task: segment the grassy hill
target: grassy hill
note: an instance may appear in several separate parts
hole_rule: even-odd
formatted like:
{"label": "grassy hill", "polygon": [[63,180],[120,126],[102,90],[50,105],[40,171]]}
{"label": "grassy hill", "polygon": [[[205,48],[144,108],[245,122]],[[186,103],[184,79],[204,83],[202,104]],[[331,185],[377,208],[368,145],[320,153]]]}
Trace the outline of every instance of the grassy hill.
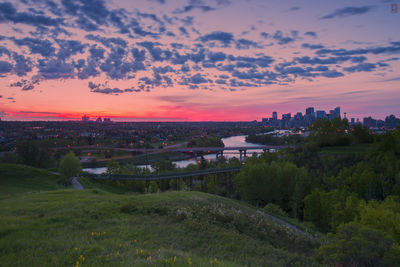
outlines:
{"label": "grassy hill", "polygon": [[[313,236],[272,217],[252,207],[240,202],[204,193],[183,191],[152,194],[116,194],[95,188],[78,191],[72,189],[30,193],[23,193],[26,187],[17,194],[6,198],[0,197],[0,266],[143,266],[147,265],[160,266],[294,266],[316,266],[311,256],[314,247],[319,246],[319,240]],[[43,170],[51,190],[51,175]],[[12,189],[18,184],[9,182]],[[8,190],[2,189],[0,195]]]}
{"label": "grassy hill", "polygon": [[12,196],[19,193],[36,191],[45,190],[52,190],[59,189],[60,185],[58,184],[59,176],[45,170],[31,167],[23,165],[13,164],[6,164],[0,163],[0,199],[5,197]]}

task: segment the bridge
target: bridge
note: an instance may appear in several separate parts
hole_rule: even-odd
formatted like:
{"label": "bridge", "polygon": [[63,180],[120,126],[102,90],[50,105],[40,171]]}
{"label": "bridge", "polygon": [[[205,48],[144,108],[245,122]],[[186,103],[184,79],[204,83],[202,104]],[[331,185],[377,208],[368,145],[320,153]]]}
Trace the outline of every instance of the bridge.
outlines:
{"label": "bridge", "polygon": [[138,176],[137,175],[109,174],[86,174],[82,175],[83,177],[95,180],[101,180],[124,181],[130,181],[128,180],[137,181],[157,181],[173,179],[187,178],[192,177],[206,175],[226,173],[237,172],[241,171],[242,166],[236,167],[219,168],[211,169],[199,170],[187,172],[179,172],[163,174],[154,174]]}
{"label": "bridge", "polygon": [[91,146],[80,146],[60,147],[57,149],[92,149],[99,150],[97,149],[106,150],[117,150],[134,153],[140,153],[147,154],[167,152],[178,152],[182,153],[191,154],[197,157],[206,154],[210,154],[215,153],[217,158],[220,156],[223,156],[224,151],[238,151],[240,155],[240,159],[246,156],[247,151],[250,150],[274,151],[291,147],[287,145],[283,146],[264,145],[252,146],[245,146],[223,147],[192,147],[194,148],[179,147],[156,149],[134,148],[123,148],[100,146]]}

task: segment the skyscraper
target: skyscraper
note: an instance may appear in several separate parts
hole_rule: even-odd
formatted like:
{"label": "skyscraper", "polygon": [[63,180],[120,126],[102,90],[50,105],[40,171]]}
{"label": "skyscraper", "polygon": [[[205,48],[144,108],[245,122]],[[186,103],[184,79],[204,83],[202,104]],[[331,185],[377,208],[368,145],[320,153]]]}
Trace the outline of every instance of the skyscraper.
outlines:
{"label": "skyscraper", "polygon": [[326,117],[326,112],[322,110],[318,110],[316,111],[317,119],[325,119]]}
{"label": "skyscraper", "polygon": [[340,107],[336,107],[334,110],[333,114],[333,118],[341,118],[341,116]]}
{"label": "skyscraper", "polygon": [[314,112],[314,107],[310,107],[306,109],[306,115],[312,115]]}
{"label": "skyscraper", "polygon": [[274,111],[272,115],[272,118],[274,121],[278,119],[277,112]]}

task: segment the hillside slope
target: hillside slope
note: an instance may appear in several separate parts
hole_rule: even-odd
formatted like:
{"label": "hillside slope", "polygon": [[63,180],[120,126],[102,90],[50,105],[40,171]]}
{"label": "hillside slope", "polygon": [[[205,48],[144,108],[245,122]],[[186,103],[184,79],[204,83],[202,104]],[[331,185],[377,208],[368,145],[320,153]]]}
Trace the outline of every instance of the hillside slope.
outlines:
{"label": "hillside slope", "polygon": [[310,256],[314,247],[318,245],[318,240],[310,235],[291,228],[259,211],[242,203],[213,195],[197,192],[169,192],[156,194],[118,195],[96,189],[79,191],[61,190],[29,194],[20,194],[14,197],[0,200],[0,262],[6,266],[72,266],[76,265],[99,266],[142,266],[150,264],[157,266],[185,266],[189,265],[202,266],[218,265],[223,266],[311,266],[316,265]]}
{"label": "hillside slope", "polygon": [[19,193],[37,191],[45,191],[59,189],[60,185],[58,184],[59,176],[43,169],[35,168],[29,166],[16,164],[8,164],[0,163],[0,199],[14,195]]}

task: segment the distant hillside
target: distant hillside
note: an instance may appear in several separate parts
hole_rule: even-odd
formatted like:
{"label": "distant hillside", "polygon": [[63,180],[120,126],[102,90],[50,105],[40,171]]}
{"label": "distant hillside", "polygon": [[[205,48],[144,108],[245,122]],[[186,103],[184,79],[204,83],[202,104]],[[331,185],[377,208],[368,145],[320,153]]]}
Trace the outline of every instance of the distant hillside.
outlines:
{"label": "distant hillside", "polygon": [[[319,241],[312,236],[240,202],[204,193],[183,191],[152,194],[114,194],[98,189],[92,189],[77,191],[71,189],[45,192],[34,194],[23,194],[0,200],[0,263],[5,266],[77,266],[81,265],[94,266],[142,266],[150,264],[154,266],[211,266],[263,266],[316,266],[311,256],[314,247],[318,246]],[[18,177],[24,181],[24,189],[37,177],[40,171],[30,168],[18,172],[16,166],[9,166],[10,170],[4,170],[6,166],[1,165],[2,184],[17,186],[18,183],[4,182]],[[49,189],[57,185],[50,180],[56,177],[43,173]],[[28,170],[33,171],[29,176],[23,177],[19,175]],[[12,174],[8,180],[3,177]]]}
{"label": "distant hillside", "polygon": [[59,189],[60,187],[58,183],[59,176],[43,169],[35,168],[23,165],[13,164],[0,164],[0,199],[9,196],[19,193],[35,191],[46,190],[50,190]]}

